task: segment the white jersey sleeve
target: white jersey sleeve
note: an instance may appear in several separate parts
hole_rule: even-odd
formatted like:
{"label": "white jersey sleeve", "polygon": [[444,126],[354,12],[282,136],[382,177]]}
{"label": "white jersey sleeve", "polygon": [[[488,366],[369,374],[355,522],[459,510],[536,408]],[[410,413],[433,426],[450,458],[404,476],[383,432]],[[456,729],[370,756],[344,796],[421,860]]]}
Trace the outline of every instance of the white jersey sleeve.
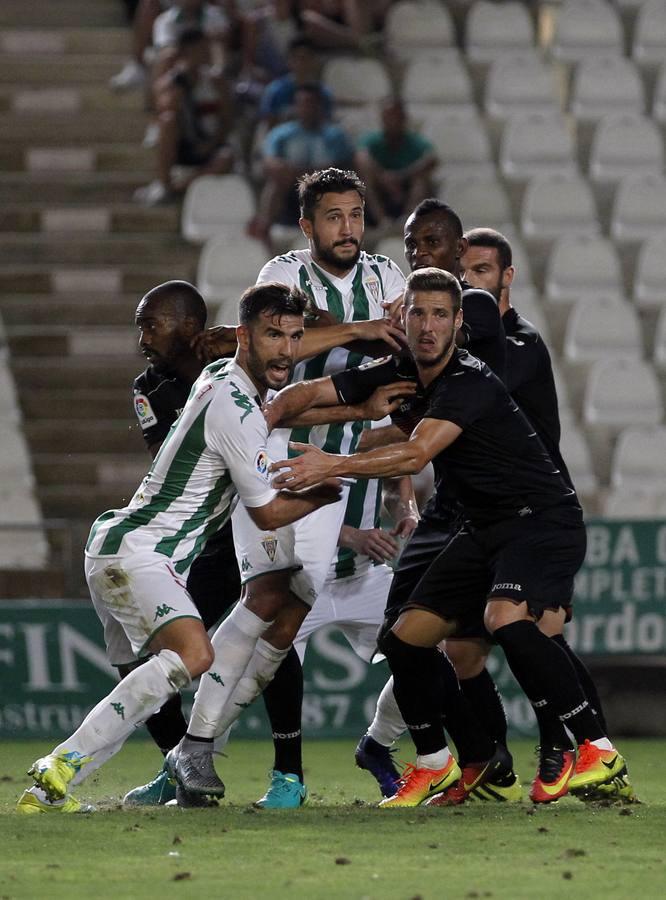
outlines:
{"label": "white jersey sleeve", "polygon": [[404,275],[396,263],[387,259],[387,264],[383,268],[382,275],[384,282],[383,286],[384,290],[384,299],[391,303],[404,293],[406,280]]}
{"label": "white jersey sleeve", "polygon": [[283,256],[277,256],[267,262],[261,269],[257,278],[257,284],[269,282],[277,282],[291,286],[297,283],[296,278],[299,266],[294,260],[289,261]]}
{"label": "white jersey sleeve", "polygon": [[258,507],[267,505],[278,493],[270,486],[271,476],[268,470],[270,462],[266,446],[268,434],[265,419],[260,409],[238,384],[230,380],[213,400],[206,419],[206,438],[208,445],[223,457],[241,501],[247,507]]}

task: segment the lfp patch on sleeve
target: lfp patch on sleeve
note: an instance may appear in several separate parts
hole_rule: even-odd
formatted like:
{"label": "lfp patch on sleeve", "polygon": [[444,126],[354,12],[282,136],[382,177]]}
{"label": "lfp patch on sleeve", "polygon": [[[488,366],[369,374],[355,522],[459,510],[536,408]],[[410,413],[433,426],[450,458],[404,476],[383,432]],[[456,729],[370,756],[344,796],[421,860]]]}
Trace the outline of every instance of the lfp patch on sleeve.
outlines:
{"label": "lfp patch on sleeve", "polygon": [[263,447],[257,453],[255,457],[255,470],[262,479],[268,483],[270,481],[269,470],[270,461],[266,451]]}
{"label": "lfp patch on sleeve", "polygon": [[145,430],[157,423],[157,418],[153,410],[147,397],[142,394],[138,393],[134,395],[134,408],[141,428]]}

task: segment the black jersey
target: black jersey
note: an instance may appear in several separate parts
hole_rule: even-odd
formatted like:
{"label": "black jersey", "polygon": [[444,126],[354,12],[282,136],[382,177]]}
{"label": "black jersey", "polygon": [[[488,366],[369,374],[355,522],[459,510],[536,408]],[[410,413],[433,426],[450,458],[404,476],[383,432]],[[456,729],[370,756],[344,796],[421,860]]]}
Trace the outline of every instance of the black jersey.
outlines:
{"label": "black jersey", "polygon": [[160,375],[151,366],[135,379],[133,385],[133,400],[135,412],[142,430],[143,437],[148,447],[163,443],[172,425],[178,417],[187,400],[192,386],[190,382],[175,375]]}
{"label": "black jersey", "polygon": [[506,383],[507,360],[507,349],[504,325],[495,297],[487,291],[471,287],[468,283],[461,281],[463,321],[462,330],[465,338],[464,348],[487,364],[500,379]]}
{"label": "black jersey", "polygon": [[[432,460],[437,484],[446,484],[446,491],[460,503],[467,521],[480,527],[509,518],[529,516],[538,511],[561,505],[578,506],[576,493],[564,480],[533,428],[499,379],[485,363],[463,350],[457,349],[446,367],[430,385],[420,389],[415,401],[421,407],[427,403],[423,417],[450,421],[462,428],[462,434]],[[332,378],[341,403],[355,403],[367,398],[376,386],[393,382],[404,376],[404,363],[390,357],[373,364],[339,373]],[[403,406],[409,406],[412,401],[410,397]]]}
{"label": "black jersey", "polygon": [[565,480],[571,484],[571,479],[559,449],[561,432],[557,396],[550,354],[537,329],[511,307],[502,317],[507,343],[507,387],[517,403],[537,432],[552,459],[559,467]]}

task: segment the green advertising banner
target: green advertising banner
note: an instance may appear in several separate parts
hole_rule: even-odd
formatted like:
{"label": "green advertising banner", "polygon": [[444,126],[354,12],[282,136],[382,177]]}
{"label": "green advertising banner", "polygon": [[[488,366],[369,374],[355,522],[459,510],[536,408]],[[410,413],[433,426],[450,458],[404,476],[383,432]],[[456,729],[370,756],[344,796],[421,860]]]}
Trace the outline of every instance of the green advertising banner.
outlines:
{"label": "green advertising banner", "polygon": [[[111,689],[116,675],[105,659],[101,627],[91,605],[73,601],[9,601],[0,603],[0,737],[59,738],[73,732],[88,710]],[[574,620],[568,627],[568,640],[581,655],[633,655],[666,653],[666,522],[610,522],[594,521],[589,524],[587,560],[577,579]],[[387,677],[386,663],[368,666],[358,658],[336,628],[324,628],[311,637],[305,663],[304,731],[308,737],[359,736],[372,718],[376,698]],[[489,664],[504,698],[513,733],[533,735],[534,721],[531,707],[516,685],[501,655],[495,650]],[[236,733],[240,736],[267,736],[269,732],[260,700],[243,715]]]}

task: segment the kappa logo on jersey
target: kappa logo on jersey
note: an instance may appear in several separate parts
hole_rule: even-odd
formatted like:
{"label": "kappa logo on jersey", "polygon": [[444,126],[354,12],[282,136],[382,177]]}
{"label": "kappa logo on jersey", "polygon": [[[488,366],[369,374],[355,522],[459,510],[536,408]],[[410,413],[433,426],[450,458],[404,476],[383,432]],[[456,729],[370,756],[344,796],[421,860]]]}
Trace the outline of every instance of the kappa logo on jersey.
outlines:
{"label": "kappa logo on jersey", "polygon": [[157,423],[157,418],[153,410],[147,397],[142,394],[135,394],[134,399],[134,405],[136,414],[142,429],[146,429]]}
{"label": "kappa logo on jersey", "polygon": [[271,562],[275,561],[278,544],[278,538],[274,535],[265,537],[260,541],[265,551]]}
{"label": "kappa logo on jersey", "polygon": [[157,607],[155,612],[154,621],[165,616],[170,612],[175,612],[174,608],[165,603]]}
{"label": "kappa logo on jersey", "polygon": [[240,422],[243,423],[244,419],[252,412],[254,405],[250,398],[237,387],[234,384],[234,389],[230,392],[235,404],[245,413],[241,417]]}
{"label": "kappa logo on jersey", "polygon": [[369,278],[365,283],[365,287],[369,290],[372,297],[375,302],[377,302],[379,298],[380,288],[379,281],[375,278]]}
{"label": "kappa logo on jersey", "polygon": [[254,466],[256,471],[261,478],[268,483],[270,479],[268,468],[270,463],[267,453],[264,449],[260,449],[255,456]]}
{"label": "kappa logo on jersey", "polygon": [[252,569],[252,565],[249,561],[248,556],[243,556],[241,563],[240,568],[241,573],[244,574]]}

